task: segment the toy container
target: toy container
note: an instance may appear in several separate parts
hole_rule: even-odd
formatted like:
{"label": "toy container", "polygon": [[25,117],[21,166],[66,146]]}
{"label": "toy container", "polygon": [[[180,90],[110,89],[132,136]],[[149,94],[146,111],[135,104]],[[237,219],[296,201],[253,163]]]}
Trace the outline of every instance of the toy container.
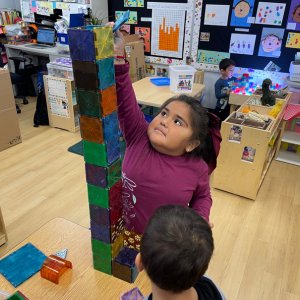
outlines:
{"label": "toy container", "polygon": [[170,88],[172,92],[177,93],[192,93],[193,83],[194,79],[194,75],[196,71],[197,70],[192,67],[187,65],[182,65],[184,66],[171,66],[169,67],[170,75]]}
{"label": "toy container", "polygon": [[56,46],[58,50],[58,54],[69,55],[70,55],[70,49],[68,44],[66,44],[56,43]]}
{"label": "toy container", "polygon": [[50,63],[48,63],[47,66],[48,71],[48,75],[55,77],[64,78],[72,80],[74,78],[73,73],[73,72],[72,68],[70,68],[63,66],[58,65]]}

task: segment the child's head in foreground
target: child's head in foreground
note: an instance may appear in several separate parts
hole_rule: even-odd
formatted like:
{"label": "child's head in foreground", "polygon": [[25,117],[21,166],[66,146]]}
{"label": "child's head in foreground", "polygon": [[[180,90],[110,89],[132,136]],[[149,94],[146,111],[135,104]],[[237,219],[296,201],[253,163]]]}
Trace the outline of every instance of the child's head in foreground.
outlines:
{"label": "child's head in foreground", "polygon": [[234,72],[235,64],[236,63],[232,60],[228,58],[226,58],[222,60],[221,61],[219,64],[219,68],[222,74],[222,78],[223,77],[226,79],[228,79],[232,77]]}
{"label": "child's head in foreground", "polygon": [[199,279],[203,276],[207,269],[214,249],[214,245],[211,228],[204,218],[195,211],[181,205],[166,205],[160,207],[153,213],[148,222],[142,237],[141,246],[141,250],[136,259],[136,264],[140,272],[144,269],[152,282],[159,288],[163,290],[178,294],[193,287]]}

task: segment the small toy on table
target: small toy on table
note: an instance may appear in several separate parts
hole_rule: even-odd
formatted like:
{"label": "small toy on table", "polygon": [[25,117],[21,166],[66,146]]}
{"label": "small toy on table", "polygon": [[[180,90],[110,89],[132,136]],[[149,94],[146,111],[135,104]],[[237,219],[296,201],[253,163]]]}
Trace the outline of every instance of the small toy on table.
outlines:
{"label": "small toy on table", "polygon": [[12,295],[8,298],[5,299],[9,300],[29,300],[28,298],[19,291],[18,291]]}
{"label": "small toy on table", "polygon": [[266,79],[263,81],[262,88],[263,96],[261,98],[262,104],[265,106],[274,106],[275,104],[276,99],[274,95],[272,95],[270,89],[270,85],[272,85],[272,81],[270,79]]}
{"label": "small toy on table", "polygon": [[140,300],[144,299],[144,297],[142,293],[141,292],[138,287],[135,287],[135,288],[121,295],[120,299],[123,300]]}

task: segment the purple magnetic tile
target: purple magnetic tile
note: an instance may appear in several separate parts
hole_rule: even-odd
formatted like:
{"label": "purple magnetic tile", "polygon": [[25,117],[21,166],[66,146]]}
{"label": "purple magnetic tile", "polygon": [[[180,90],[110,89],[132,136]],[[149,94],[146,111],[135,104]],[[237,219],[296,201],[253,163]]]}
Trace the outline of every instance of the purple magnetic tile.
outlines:
{"label": "purple magnetic tile", "polygon": [[121,300],[143,300],[144,298],[143,294],[141,292],[138,288],[139,287],[135,287],[135,288],[129,291],[121,296]]}
{"label": "purple magnetic tile", "polygon": [[112,243],[111,242],[111,233],[110,228],[101,224],[95,222],[91,220],[91,232],[92,238],[108,244]]}
{"label": "purple magnetic tile", "polygon": [[90,205],[90,217],[92,221],[99,223],[105,226],[110,227],[110,216],[109,209],[107,209],[91,204]]}
{"label": "purple magnetic tile", "polygon": [[55,64],[68,67],[72,68],[72,62],[71,58],[61,57],[63,58],[59,58],[51,62],[51,64]]}
{"label": "purple magnetic tile", "polygon": [[87,183],[92,185],[97,186],[101,188],[107,188],[108,183],[107,182],[107,169],[102,167],[86,163],[86,179]]}
{"label": "purple magnetic tile", "polygon": [[116,257],[115,257],[114,261],[118,263],[126,266],[130,268],[133,268],[135,264],[135,259],[137,255],[139,252],[133,249],[123,247]]}

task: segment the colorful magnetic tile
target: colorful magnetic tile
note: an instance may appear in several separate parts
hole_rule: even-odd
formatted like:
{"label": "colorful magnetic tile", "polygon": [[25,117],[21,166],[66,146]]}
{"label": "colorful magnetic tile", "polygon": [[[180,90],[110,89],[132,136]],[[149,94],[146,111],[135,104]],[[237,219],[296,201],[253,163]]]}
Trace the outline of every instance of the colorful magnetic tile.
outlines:
{"label": "colorful magnetic tile", "polygon": [[124,265],[130,268],[131,268],[134,266],[136,257],[139,252],[133,249],[123,247],[116,257],[114,258],[114,262]]}
{"label": "colorful magnetic tile", "polygon": [[16,287],[38,272],[40,269],[47,256],[34,246],[30,243],[28,243],[11,254],[4,258],[0,262],[0,273],[15,287]]}
{"label": "colorful magnetic tile", "polygon": [[104,243],[100,241],[93,239],[91,239],[92,247],[92,251],[94,256],[95,255],[105,258],[107,258],[108,260],[112,260],[111,251],[111,245],[109,244]]}
{"label": "colorful magnetic tile", "polygon": [[116,241],[123,232],[124,231],[124,227],[122,213],[122,209],[121,211],[121,215],[117,221],[113,224],[111,224],[111,229],[110,227],[111,233],[111,242],[112,244],[116,242]]}
{"label": "colorful magnetic tile", "polygon": [[84,155],[85,161],[85,162],[103,167],[105,167],[111,164],[121,156],[120,144],[119,140],[119,136],[116,136],[105,144],[100,144],[87,141],[83,140]]}
{"label": "colorful magnetic tile", "polygon": [[111,246],[111,255],[112,259],[114,259],[123,247],[123,231],[120,236],[117,239]]}
{"label": "colorful magnetic tile", "polygon": [[91,220],[98,223],[103,225],[107,227],[110,227],[110,215],[109,210],[92,204],[90,204],[90,216]]}
{"label": "colorful magnetic tile", "polygon": [[127,266],[123,265],[119,263],[114,260],[112,263],[113,276],[129,283],[134,283],[138,275],[138,271],[136,265],[135,267],[135,263],[131,268]]}
{"label": "colorful magnetic tile", "polygon": [[76,89],[80,89],[96,91],[99,89],[99,83],[97,69],[97,64],[92,62],[74,61],[72,62],[74,77]]}
{"label": "colorful magnetic tile", "polygon": [[100,119],[93,118],[84,116],[80,116],[80,121],[81,135],[83,140],[85,140],[96,143],[100,143],[100,144],[104,143],[103,134],[102,120]]}
{"label": "colorful magnetic tile", "polygon": [[134,288],[121,296],[121,300],[143,300],[144,298],[143,294],[141,292],[138,287],[136,287]]}
{"label": "colorful magnetic tile", "polygon": [[13,300],[29,300],[26,296],[19,291],[16,292],[9,297],[8,298],[4,298],[2,299]]}
{"label": "colorful magnetic tile", "polygon": [[105,226],[99,223],[95,222],[91,220],[91,233],[92,239],[93,239],[109,244],[111,244],[111,234],[110,227]]}
{"label": "colorful magnetic tile", "polygon": [[65,259],[67,254],[68,249],[63,249],[65,250],[62,250],[56,253],[54,253],[54,255],[59,257],[63,259]]}
{"label": "colorful magnetic tile", "polygon": [[99,187],[104,189],[111,188],[117,181],[121,179],[121,164],[122,166],[121,158],[117,160],[112,164],[106,168],[90,164],[86,164],[86,179],[88,184]]}
{"label": "colorful magnetic tile", "polygon": [[115,75],[114,62],[114,58],[112,57],[110,58],[108,58],[100,60],[97,61],[98,76],[99,82],[99,90],[104,89],[115,84]]}
{"label": "colorful magnetic tile", "polygon": [[100,91],[101,102],[100,103],[102,111],[102,115],[103,117],[107,116],[117,110],[117,102],[116,85],[113,85],[109,87]]}
{"label": "colorful magnetic tile", "polygon": [[94,269],[100,271],[109,275],[112,275],[112,264],[111,260],[110,260],[103,258],[100,257],[96,255],[93,255],[93,261]]}
{"label": "colorful magnetic tile", "polygon": [[95,57],[95,52],[94,35],[93,30],[79,29],[75,28],[72,28],[68,29],[68,38],[70,50],[70,55],[72,60],[79,61],[89,61],[94,62],[96,58]]}
{"label": "colorful magnetic tile", "polygon": [[99,91],[88,91],[84,90],[76,89],[76,93],[78,108],[80,115],[100,119],[102,115],[102,113],[100,103],[100,95]]}
{"label": "colorful magnetic tile", "polygon": [[89,203],[92,204],[105,208],[109,209],[111,203],[117,202],[118,203],[122,203],[122,181],[121,179],[116,183],[109,189],[103,189],[97,186],[96,186],[89,184],[87,186]]}
{"label": "colorful magnetic tile", "polygon": [[140,234],[138,234],[132,231],[125,230],[124,233],[124,246],[135,250],[140,251],[140,247],[142,235]]}
{"label": "colorful magnetic tile", "polygon": [[55,255],[50,255],[44,262],[42,266],[40,271],[41,277],[50,281],[56,284],[59,284],[59,279],[68,269],[72,269],[72,264],[71,262],[64,259]]}
{"label": "colorful magnetic tile", "polygon": [[96,60],[100,60],[104,58],[113,57],[114,55],[113,39],[113,35],[112,28],[109,26],[103,26],[99,27],[93,28],[95,40],[96,56]]}
{"label": "colorful magnetic tile", "polygon": [[[118,114],[117,110],[115,110],[115,111],[107,115],[106,117],[102,118],[102,122],[104,141],[106,142],[111,139],[115,136],[118,135],[119,131]],[[115,89],[115,85],[113,88]],[[103,101],[101,102],[106,102],[104,101]]]}

